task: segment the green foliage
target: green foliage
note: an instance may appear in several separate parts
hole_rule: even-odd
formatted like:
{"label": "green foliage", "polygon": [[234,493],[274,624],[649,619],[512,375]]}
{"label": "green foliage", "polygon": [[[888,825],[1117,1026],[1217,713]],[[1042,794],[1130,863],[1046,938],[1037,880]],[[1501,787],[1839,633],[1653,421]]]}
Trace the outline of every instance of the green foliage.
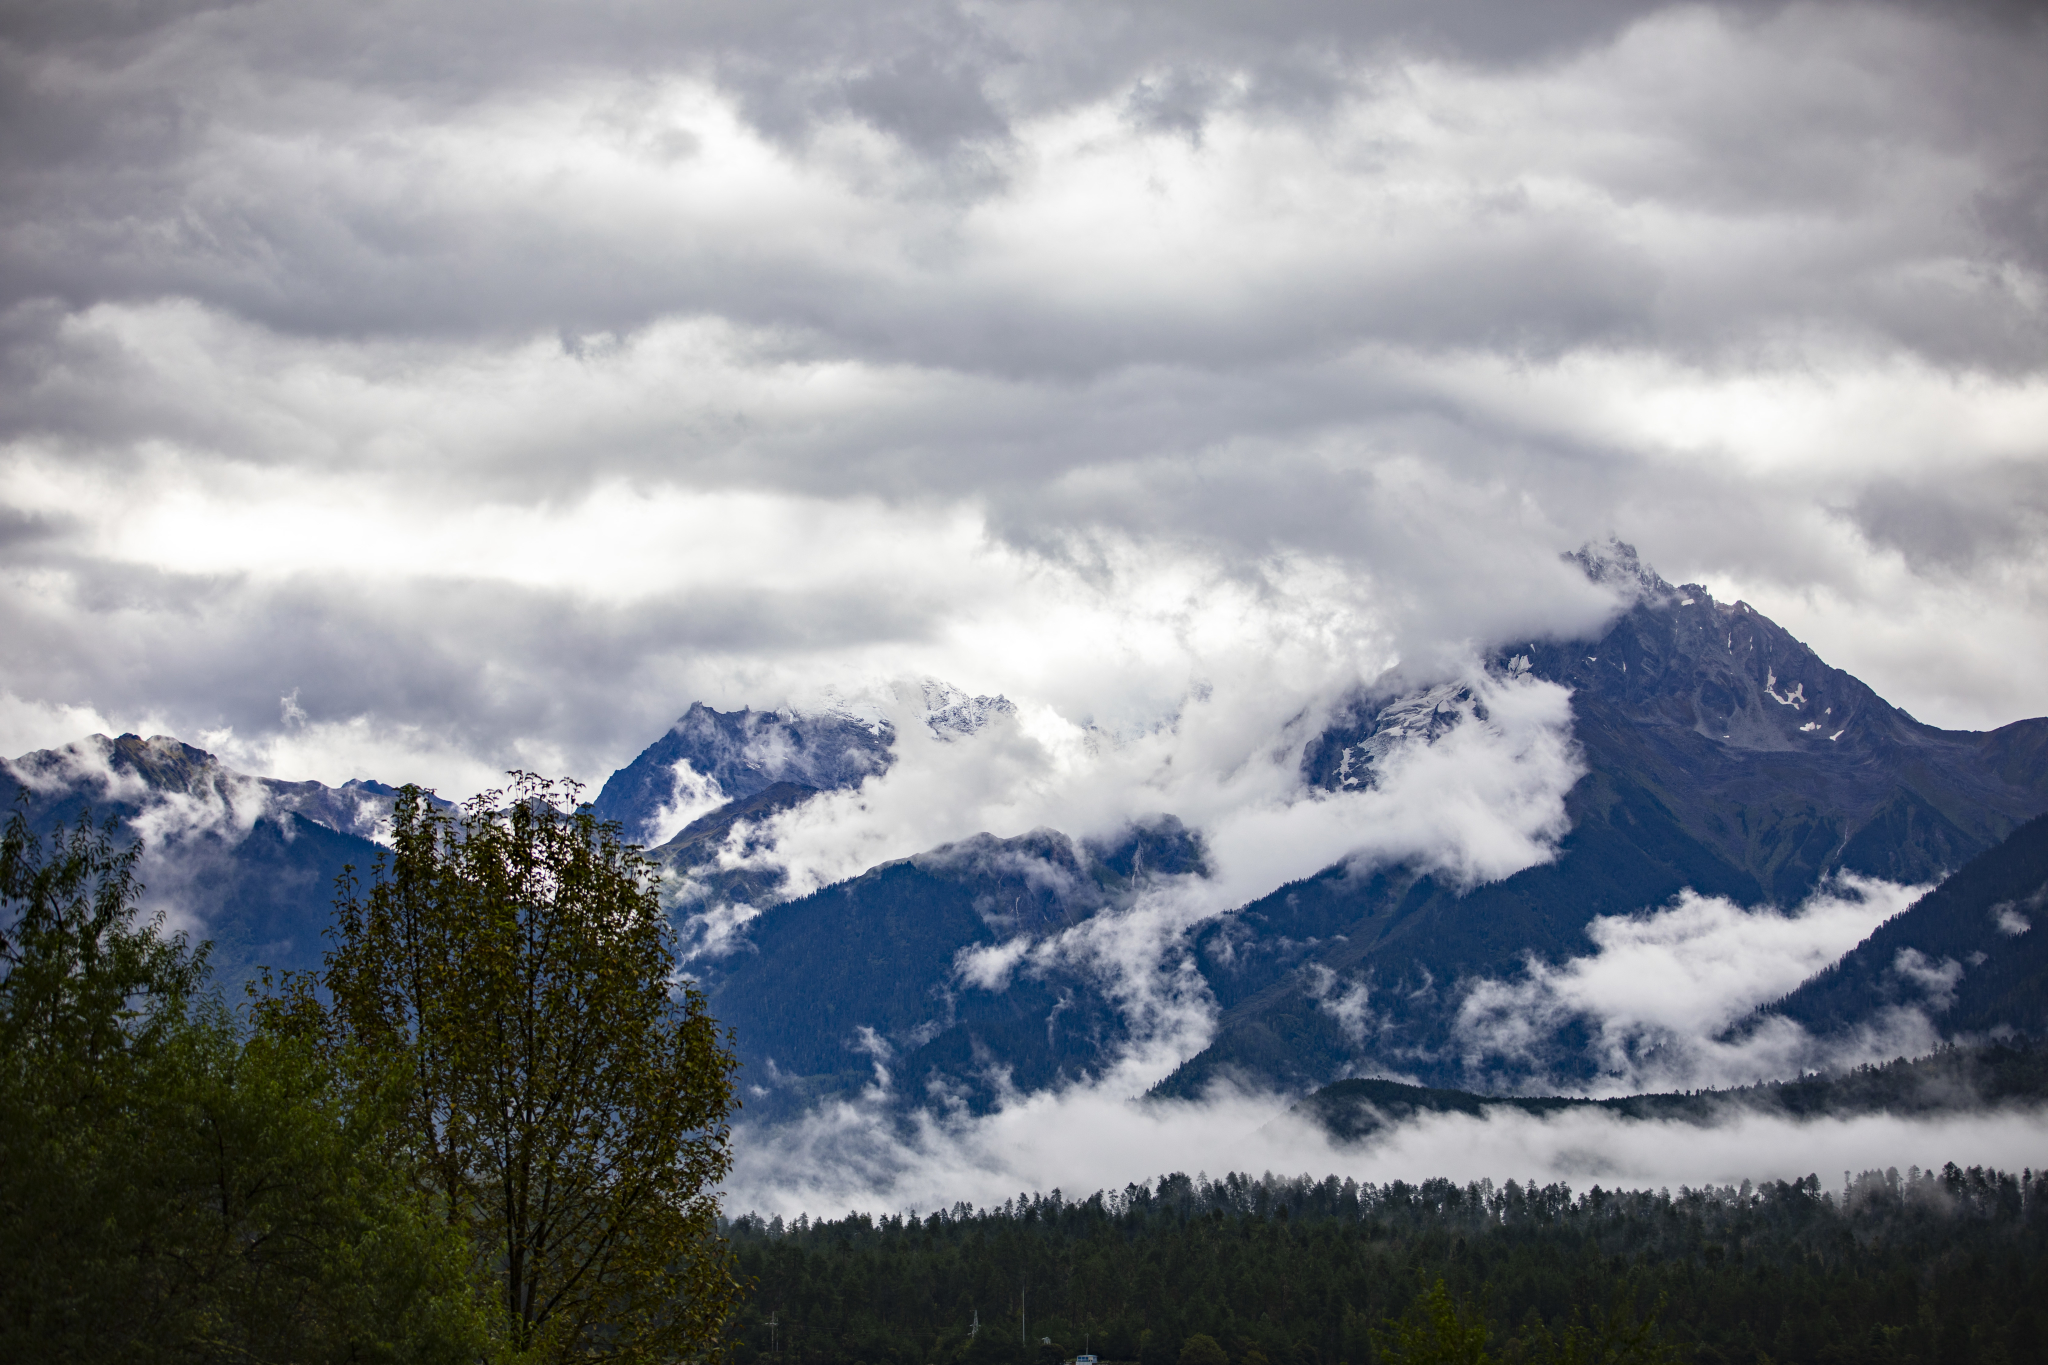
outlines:
{"label": "green foliage", "polygon": [[1385,1331],[1372,1333],[1379,1357],[1390,1365],[1491,1365],[1486,1350],[1492,1336],[1483,1315],[1468,1304],[1455,1302],[1442,1278],[1418,1297],[1400,1319],[1389,1322]]}
{"label": "green foliage", "polygon": [[22,1082],[56,1093],[93,1091],[92,1077],[149,1056],[174,1029],[205,972],[204,953],[188,953],[183,938],[164,939],[159,921],[136,926],[134,870],[142,847],[116,848],[113,821],[96,830],[85,814],[69,830],[59,824],[50,835],[48,855],[18,807],[0,838],[0,1021],[0,1049]]}
{"label": "green foliage", "polygon": [[1213,1338],[1205,1334],[1197,1333],[1186,1338],[1182,1345],[1178,1359],[1178,1365],[1230,1365],[1228,1352]]}
{"label": "green foliage", "polygon": [[397,1107],[388,1083],[350,1090],[309,1039],[266,1027],[244,1028],[215,1000],[198,1000],[206,958],[136,918],[133,872],[140,846],[117,850],[113,824],[55,829],[46,849],[18,811],[0,841],[0,1358],[69,1361],[192,1359],[429,1362],[473,1360],[483,1345],[460,1244],[386,1165],[384,1136]]}
{"label": "green foliage", "polygon": [[695,989],[672,984],[672,932],[658,902],[652,865],[610,825],[575,807],[576,789],[519,773],[508,790],[483,794],[452,815],[409,786],[394,805],[393,851],[367,889],[345,887],[326,973],[335,1041],[360,1058],[407,1067],[404,1131],[412,1166],[473,1247],[482,1275],[494,1283],[495,1325],[514,1354],[532,1360],[666,1360],[707,1354],[738,1293],[724,1245],[716,1236],[715,1187],[728,1168],[733,1059]]}

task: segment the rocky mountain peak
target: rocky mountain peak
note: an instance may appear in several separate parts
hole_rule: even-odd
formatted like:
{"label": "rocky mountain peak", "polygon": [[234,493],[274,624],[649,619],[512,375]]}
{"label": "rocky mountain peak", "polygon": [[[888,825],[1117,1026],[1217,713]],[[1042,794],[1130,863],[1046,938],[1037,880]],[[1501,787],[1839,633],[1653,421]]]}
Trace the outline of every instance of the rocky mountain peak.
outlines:
{"label": "rocky mountain peak", "polygon": [[953,685],[934,679],[927,679],[920,685],[927,727],[941,739],[953,739],[977,732],[999,716],[1016,713],[1016,706],[1004,696],[970,695]]}
{"label": "rocky mountain peak", "polygon": [[[752,801],[773,787],[814,791],[851,789],[887,771],[896,761],[897,727],[871,695],[826,689],[815,706],[722,712],[697,701],[664,734],[606,782],[592,806],[600,818],[619,821],[630,838],[655,846],[681,836],[681,831],[729,804]],[[952,685],[929,678],[918,684],[924,723],[937,738],[950,741],[975,732],[1016,707],[1004,696],[973,696]],[[785,791],[776,808],[791,804]]]}
{"label": "rocky mountain peak", "polygon": [[1658,603],[1680,594],[1652,568],[1644,564],[1633,545],[1611,537],[1603,546],[1588,542],[1576,551],[1565,553],[1562,558],[1579,566],[1592,581],[1615,590],[1625,601]]}
{"label": "rocky mountain peak", "polygon": [[1920,727],[1854,677],[1825,663],[1813,650],[1745,602],[1720,603],[1699,583],[1673,587],[1618,541],[1602,552],[1587,548],[1571,555],[1597,583],[1625,580],[1637,589],[1633,602],[1598,640],[1529,642],[1506,652],[1526,652],[1533,673],[1620,709],[1639,724],[1682,727],[1720,744],[1758,752],[1843,747],[1859,752],[1871,744],[1903,741]]}

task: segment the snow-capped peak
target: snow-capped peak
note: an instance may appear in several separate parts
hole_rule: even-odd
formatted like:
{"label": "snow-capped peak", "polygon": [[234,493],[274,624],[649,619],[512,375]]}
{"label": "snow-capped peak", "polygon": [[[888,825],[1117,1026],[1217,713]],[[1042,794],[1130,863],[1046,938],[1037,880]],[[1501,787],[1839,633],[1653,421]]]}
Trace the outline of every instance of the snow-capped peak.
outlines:
{"label": "snow-capped peak", "polygon": [[1016,706],[1003,695],[970,695],[949,683],[929,678],[920,683],[926,724],[940,739],[951,739],[971,734],[983,728],[998,716],[1016,712]]}

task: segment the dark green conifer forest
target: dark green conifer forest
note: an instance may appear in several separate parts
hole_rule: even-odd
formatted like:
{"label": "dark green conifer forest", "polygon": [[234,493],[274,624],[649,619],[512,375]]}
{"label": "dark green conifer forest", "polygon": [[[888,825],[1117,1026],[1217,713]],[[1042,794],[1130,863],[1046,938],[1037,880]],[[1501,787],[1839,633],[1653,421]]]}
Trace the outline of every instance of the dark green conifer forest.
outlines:
{"label": "dark green conifer forest", "polygon": [[1213,1181],[1177,1175],[1072,1202],[1056,1191],[987,1209],[795,1223],[744,1216],[729,1227],[742,1275],[755,1284],[732,1335],[735,1365],[1050,1364],[1089,1349],[1105,1360],[1184,1365],[1189,1341],[1212,1338],[1236,1365],[1359,1365],[1382,1360],[1805,1362],[2014,1365],[2043,1359],[2043,1307],[2048,1301],[2048,1173],[1948,1168],[1937,1171],[1869,1171],[1826,1191],[1817,1177],[1732,1188],[1644,1192],[1432,1180],[1419,1185],[1232,1175]]}

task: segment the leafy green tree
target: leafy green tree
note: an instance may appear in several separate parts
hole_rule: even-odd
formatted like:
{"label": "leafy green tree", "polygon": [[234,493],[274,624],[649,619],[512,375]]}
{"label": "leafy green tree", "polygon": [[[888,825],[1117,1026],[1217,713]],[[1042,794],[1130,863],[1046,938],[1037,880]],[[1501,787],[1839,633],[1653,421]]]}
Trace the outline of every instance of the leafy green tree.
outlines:
{"label": "leafy green tree", "polygon": [[159,1221],[161,1195],[133,1159],[146,1135],[134,1098],[151,1085],[203,972],[203,956],[134,922],[136,848],[117,850],[112,823],[96,831],[88,821],[54,831],[48,856],[18,809],[0,842],[0,1167],[0,1353],[18,1359],[29,1348],[80,1360],[141,1332],[150,1313],[146,1268],[137,1252]]}
{"label": "leafy green tree", "polygon": [[1183,1342],[1178,1359],[1178,1365],[1229,1365],[1229,1357],[1223,1346],[1212,1337],[1206,1334],[1197,1333],[1189,1336]]}
{"label": "leafy green tree", "polygon": [[117,848],[115,825],[58,828],[46,850],[18,811],[0,838],[0,1358],[69,1361],[199,1359],[428,1362],[473,1360],[486,1343],[466,1276],[465,1248],[386,1164],[383,1135],[398,1107],[389,1083],[372,1093],[349,1093],[309,1040],[266,1028],[244,1029],[216,999],[199,999],[206,955],[136,919],[134,870],[140,847]]}
{"label": "leafy green tree", "polygon": [[468,1247],[392,1160],[392,1136],[403,1113],[404,1074],[364,1072],[369,1084],[352,1080],[312,1038],[266,1023],[246,1032],[216,1003],[180,1030],[144,1112],[156,1181],[177,1196],[166,1204],[161,1228],[176,1257],[165,1257],[153,1277],[187,1313],[180,1339],[208,1356],[281,1361],[474,1361],[490,1341],[469,1274]]}
{"label": "leafy green tree", "polygon": [[654,865],[576,802],[578,788],[518,773],[509,789],[482,794],[452,814],[411,786],[394,803],[392,850],[365,890],[345,886],[325,975],[338,1039],[367,1056],[402,1058],[411,1070],[406,1127],[420,1171],[492,1281],[503,1335],[512,1350],[533,1360],[686,1358],[708,1354],[738,1293],[724,1242],[716,1236],[715,1186],[728,1169],[733,1059],[699,992],[674,978],[672,931],[658,903]]}
{"label": "leafy green tree", "polygon": [[1488,1365],[1491,1359],[1486,1351],[1491,1335],[1483,1315],[1475,1306],[1455,1301],[1441,1278],[1416,1299],[1401,1319],[1389,1321],[1384,1332],[1374,1334],[1379,1357],[1397,1365]]}

